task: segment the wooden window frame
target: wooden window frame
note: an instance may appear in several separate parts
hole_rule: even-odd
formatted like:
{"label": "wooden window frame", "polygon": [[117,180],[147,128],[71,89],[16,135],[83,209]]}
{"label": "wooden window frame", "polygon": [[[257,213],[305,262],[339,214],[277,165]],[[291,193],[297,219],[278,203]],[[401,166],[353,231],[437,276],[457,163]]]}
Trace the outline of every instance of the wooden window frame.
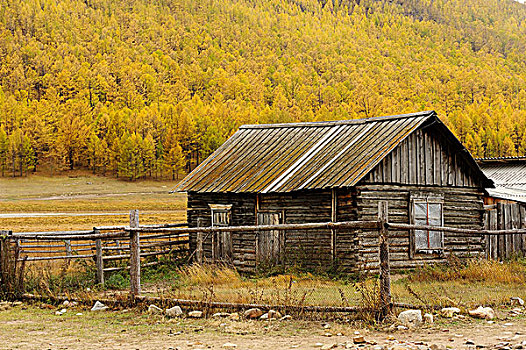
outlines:
{"label": "wooden window frame", "polygon": [[[416,220],[415,219],[414,206],[417,202],[429,204],[440,204],[441,212],[440,225],[444,227],[444,197],[442,194],[421,192],[416,192],[411,194],[409,206],[410,222],[411,224],[415,224]],[[441,236],[440,242],[441,246],[436,248],[422,249],[416,249],[416,230],[412,229],[410,232],[409,239],[410,237],[410,243],[409,252],[410,258],[414,258],[415,255],[426,256],[433,254],[442,255],[444,254],[445,245],[444,232],[439,231]],[[428,236],[430,231],[428,230]]]}
{"label": "wooden window frame", "polygon": [[216,222],[215,224],[214,219],[214,214],[217,213],[226,213],[228,218],[228,224],[226,225],[220,225],[220,227],[229,226],[231,225],[232,221],[232,205],[230,204],[224,205],[226,204],[209,204],[209,206],[211,210],[211,226],[214,227],[218,227]]}

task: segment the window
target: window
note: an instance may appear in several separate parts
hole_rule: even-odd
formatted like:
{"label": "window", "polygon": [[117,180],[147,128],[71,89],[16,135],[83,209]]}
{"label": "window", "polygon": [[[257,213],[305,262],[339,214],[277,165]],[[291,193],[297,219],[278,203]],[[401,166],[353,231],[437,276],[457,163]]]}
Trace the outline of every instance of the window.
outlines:
{"label": "window", "polygon": [[211,209],[212,220],[211,221],[213,227],[221,227],[230,226],[231,218],[231,209],[232,205],[212,204],[208,204]]}
{"label": "window", "polygon": [[[436,226],[443,226],[443,198],[435,196],[416,195],[411,198],[411,212],[412,222],[417,225]],[[443,232],[439,231],[423,230],[414,230],[413,237],[413,248],[416,253],[432,253],[441,252],[444,246]]]}

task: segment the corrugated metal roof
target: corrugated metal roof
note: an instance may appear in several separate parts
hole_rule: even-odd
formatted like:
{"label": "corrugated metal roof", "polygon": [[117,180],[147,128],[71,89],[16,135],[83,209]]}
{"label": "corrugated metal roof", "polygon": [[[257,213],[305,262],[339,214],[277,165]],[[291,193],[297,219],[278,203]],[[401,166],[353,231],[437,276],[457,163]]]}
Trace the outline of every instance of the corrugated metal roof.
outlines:
{"label": "corrugated metal roof", "polygon": [[[480,167],[487,177],[494,181],[496,188],[487,190],[489,195],[494,197],[522,202],[526,202],[526,157],[505,157],[501,158],[479,159]],[[498,160],[498,162],[493,161]]]}
{"label": "corrugated metal roof", "polygon": [[390,152],[411,133],[431,118],[438,119],[434,110],[412,114],[344,121],[258,125],[244,125],[217,150],[192,172],[176,187],[175,191],[253,193],[288,192],[305,189],[317,189],[353,186],[368,173]]}

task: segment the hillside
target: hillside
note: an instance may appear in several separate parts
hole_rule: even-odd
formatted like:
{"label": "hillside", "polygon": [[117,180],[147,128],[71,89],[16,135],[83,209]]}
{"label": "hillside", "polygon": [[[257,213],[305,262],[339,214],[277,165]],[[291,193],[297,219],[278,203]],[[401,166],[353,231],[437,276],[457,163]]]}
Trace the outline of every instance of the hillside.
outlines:
{"label": "hillside", "polygon": [[96,173],[116,175],[131,179],[146,177],[174,177],[186,167],[194,166],[222,143],[240,124],[279,122],[349,119],[434,109],[475,156],[514,156],[526,152],[526,5],[510,0],[139,0],[0,0],[0,176],[22,175],[45,163],[55,169],[88,168]]}

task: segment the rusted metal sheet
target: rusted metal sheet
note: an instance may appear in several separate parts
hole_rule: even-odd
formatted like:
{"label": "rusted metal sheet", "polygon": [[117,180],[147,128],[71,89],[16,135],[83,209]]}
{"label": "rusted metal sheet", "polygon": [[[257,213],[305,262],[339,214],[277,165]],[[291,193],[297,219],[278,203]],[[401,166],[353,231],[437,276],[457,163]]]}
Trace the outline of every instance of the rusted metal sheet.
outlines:
{"label": "rusted metal sheet", "polygon": [[344,121],[257,125],[244,125],[224,144],[181,182],[174,191],[199,192],[266,193],[353,186],[369,172],[406,137],[425,123],[434,120],[440,123],[434,111],[385,117]]}

